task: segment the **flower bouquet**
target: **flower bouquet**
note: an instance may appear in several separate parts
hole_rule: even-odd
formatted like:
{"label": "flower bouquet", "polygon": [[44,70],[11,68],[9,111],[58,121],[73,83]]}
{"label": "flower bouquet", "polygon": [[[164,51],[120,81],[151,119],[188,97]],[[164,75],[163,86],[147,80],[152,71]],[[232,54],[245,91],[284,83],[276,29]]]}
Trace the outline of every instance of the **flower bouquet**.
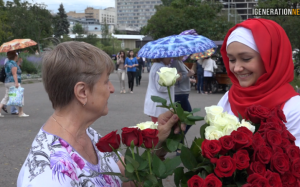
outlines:
{"label": "flower bouquet", "polygon": [[251,121],[247,121],[240,119],[240,123],[236,117],[223,112],[223,107],[213,106],[206,108],[207,115],[206,118],[206,124],[200,129],[201,138],[195,138],[191,148],[182,149],[182,153],[190,155],[189,163],[182,161],[188,172],[184,173],[183,167],[176,168],[175,173],[175,182],[176,186],[201,187],[219,187],[223,186],[234,187],[274,187],[291,186],[296,187],[300,186],[300,150],[295,144],[295,138],[287,129],[284,123],[286,120],[282,110],[278,107],[270,110],[261,106],[252,106],[247,108],[245,117]]}

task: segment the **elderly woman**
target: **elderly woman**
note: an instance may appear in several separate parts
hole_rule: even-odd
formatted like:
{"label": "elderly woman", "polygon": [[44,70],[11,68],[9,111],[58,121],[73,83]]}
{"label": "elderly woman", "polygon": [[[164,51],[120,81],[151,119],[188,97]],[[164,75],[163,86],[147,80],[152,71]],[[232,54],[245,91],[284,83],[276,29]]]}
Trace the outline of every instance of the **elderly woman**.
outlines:
{"label": "elderly woman", "polygon": [[[109,56],[99,49],[89,44],[82,42],[67,42],[58,45],[54,50],[47,53],[43,59],[43,80],[44,86],[54,109],[54,113],[49,118],[41,128],[34,140],[29,153],[20,171],[17,183],[17,187],[25,187],[29,186],[34,187],[57,187],[61,186],[65,187],[84,186],[111,186],[115,187],[124,186],[132,186],[131,182],[122,184],[121,180],[116,176],[102,175],[103,172],[119,172],[124,174],[125,170],[121,163],[114,154],[109,154],[98,151],[95,145],[101,137],[97,132],[90,127],[99,117],[107,115],[108,111],[107,105],[110,94],[114,93],[114,88],[109,79],[110,73],[114,71],[114,65]],[[159,132],[158,136],[160,141],[164,141],[169,134],[172,127],[178,120],[177,116],[173,115],[169,112],[160,116],[160,123],[158,127]],[[174,131],[178,133],[179,129]]]}
{"label": "elderly woman", "polygon": [[[18,56],[16,51],[11,51],[7,53],[8,62],[6,62],[5,67],[5,71],[6,75],[5,82],[6,92],[4,97],[1,102],[0,107],[0,109],[3,108],[4,104],[5,106],[9,100],[9,94],[8,96],[9,90],[9,88],[15,86],[17,89],[20,85],[21,81],[21,74],[22,72],[19,65],[20,65],[21,61],[18,61],[18,65],[17,62]],[[19,117],[27,117],[30,115],[25,114],[23,111],[23,107],[19,107]],[[24,97],[23,95],[22,106],[24,106]],[[0,112],[0,117],[5,117],[1,114]]]}

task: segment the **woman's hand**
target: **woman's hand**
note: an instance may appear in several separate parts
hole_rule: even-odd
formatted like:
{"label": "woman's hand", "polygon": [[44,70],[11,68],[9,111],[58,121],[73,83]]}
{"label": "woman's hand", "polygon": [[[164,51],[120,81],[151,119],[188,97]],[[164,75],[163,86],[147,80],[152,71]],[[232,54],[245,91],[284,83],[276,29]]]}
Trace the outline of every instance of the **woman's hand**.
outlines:
{"label": "woman's hand", "polygon": [[[160,142],[162,142],[166,140],[169,135],[171,131],[173,126],[176,125],[179,119],[177,115],[172,113],[171,111],[168,111],[162,114],[158,117],[158,132],[159,130],[158,137]],[[177,125],[173,133],[177,134],[181,131]],[[183,124],[181,124],[181,130],[184,131],[185,131],[186,126]]]}
{"label": "woman's hand", "polygon": [[192,70],[191,69],[188,73],[188,77],[190,77],[194,75],[196,73]]}
{"label": "woman's hand", "polygon": [[18,88],[19,86],[19,84],[17,83],[15,83],[15,87]]}

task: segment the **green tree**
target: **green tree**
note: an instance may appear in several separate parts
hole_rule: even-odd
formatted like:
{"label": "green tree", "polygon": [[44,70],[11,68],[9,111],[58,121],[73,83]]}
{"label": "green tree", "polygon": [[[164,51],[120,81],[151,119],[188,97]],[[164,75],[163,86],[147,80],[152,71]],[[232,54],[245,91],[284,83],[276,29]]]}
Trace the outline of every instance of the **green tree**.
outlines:
{"label": "green tree", "polygon": [[82,34],[86,34],[86,32],[83,27],[82,24],[78,23],[76,23],[73,27],[72,32],[75,34],[76,33],[80,35]]}
{"label": "green tree", "polygon": [[175,34],[178,34],[185,30],[191,29],[195,29],[198,33],[209,38],[213,40],[223,40],[227,32],[233,25],[233,23],[227,22],[227,18],[222,16],[218,16],[223,6],[219,3],[213,3],[203,2],[195,0],[176,0],[171,3],[171,6],[165,6],[161,5],[156,7],[157,11],[151,18],[146,26],[142,28],[141,33],[147,35],[151,35],[155,39]]}
{"label": "green tree", "polygon": [[8,23],[8,20],[7,13],[6,9],[4,5],[4,1],[2,0],[0,0],[0,45],[4,42],[10,37],[12,36],[12,33],[10,31],[10,27]]}
{"label": "green tree", "polygon": [[104,19],[104,22],[101,26],[101,33],[102,37],[101,41],[104,46],[109,46],[110,40],[109,25],[107,23],[106,19]]}
{"label": "green tree", "polygon": [[63,4],[61,3],[59,8],[58,11],[57,15],[54,20],[54,34],[56,37],[60,37],[60,36],[65,34],[69,34],[69,27],[70,25],[67,19],[67,15],[64,8]]}
{"label": "green tree", "polygon": [[51,24],[52,24],[52,16],[50,12],[46,9],[46,5],[37,3],[32,4],[27,1],[13,0],[15,1],[6,1],[6,8],[7,13],[8,21],[13,38],[28,38],[32,39],[38,43],[38,50],[40,47],[40,45],[45,45],[50,41],[45,41],[44,38],[51,36],[53,32]]}

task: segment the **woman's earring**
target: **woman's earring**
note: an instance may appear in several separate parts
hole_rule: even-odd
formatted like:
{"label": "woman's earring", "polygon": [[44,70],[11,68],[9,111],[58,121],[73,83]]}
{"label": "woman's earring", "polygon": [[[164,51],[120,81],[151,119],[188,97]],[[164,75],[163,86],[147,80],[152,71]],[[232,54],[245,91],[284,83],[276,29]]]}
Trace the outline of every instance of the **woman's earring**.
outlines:
{"label": "woman's earring", "polygon": [[82,105],[85,106],[86,106],[87,102],[84,104]]}

